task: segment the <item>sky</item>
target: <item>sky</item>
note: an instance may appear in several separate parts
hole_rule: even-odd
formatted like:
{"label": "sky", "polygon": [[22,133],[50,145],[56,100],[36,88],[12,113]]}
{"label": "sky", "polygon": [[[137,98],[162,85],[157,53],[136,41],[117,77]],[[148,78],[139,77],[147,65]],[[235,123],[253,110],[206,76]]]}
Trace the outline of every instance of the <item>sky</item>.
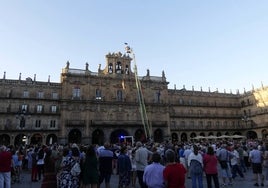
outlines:
{"label": "sky", "polygon": [[85,69],[85,63],[89,62],[89,69],[93,72],[97,72],[100,63],[103,70],[106,64],[104,56],[110,52],[124,52],[125,42],[129,44],[135,54],[139,76],[145,76],[148,68],[151,76],[161,76],[163,70],[169,83],[168,88],[173,89],[180,89],[184,87],[188,90],[207,91],[232,92],[232,93],[248,91],[268,85],[268,31],[268,0],[168,0],[164,1],[158,0],[58,0],[0,0],[0,79],[6,71],[6,79],[18,79],[20,72],[23,80],[29,77],[34,78],[35,73],[37,81],[47,81],[50,75],[50,82],[60,82],[60,74],[67,61],[70,61],[70,68]]}

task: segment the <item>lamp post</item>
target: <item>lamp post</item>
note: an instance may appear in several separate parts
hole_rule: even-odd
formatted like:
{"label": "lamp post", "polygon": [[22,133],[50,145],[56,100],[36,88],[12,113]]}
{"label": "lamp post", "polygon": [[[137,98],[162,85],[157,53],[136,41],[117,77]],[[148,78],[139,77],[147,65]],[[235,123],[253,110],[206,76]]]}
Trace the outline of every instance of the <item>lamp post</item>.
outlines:
{"label": "lamp post", "polygon": [[245,115],[243,116],[242,117],[242,121],[245,122],[246,127],[247,129],[247,124],[250,120],[251,121],[250,117],[246,115]]}
{"label": "lamp post", "polygon": [[[26,120],[27,112],[25,108],[23,108],[17,113],[16,118],[19,119],[19,125],[20,133],[19,144],[22,145],[23,143],[22,138],[23,140],[23,136],[22,132],[25,127],[26,123]],[[30,117],[29,115],[28,118]]]}

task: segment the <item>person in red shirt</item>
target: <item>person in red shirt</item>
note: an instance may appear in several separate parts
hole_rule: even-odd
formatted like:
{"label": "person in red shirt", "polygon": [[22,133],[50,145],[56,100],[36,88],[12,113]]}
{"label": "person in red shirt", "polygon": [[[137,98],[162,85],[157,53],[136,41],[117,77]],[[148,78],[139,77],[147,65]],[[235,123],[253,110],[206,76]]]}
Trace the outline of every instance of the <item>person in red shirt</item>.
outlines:
{"label": "person in red shirt", "polygon": [[215,188],[219,188],[220,187],[219,184],[218,175],[217,164],[218,160],[214,153],[214,151],[213,147],[209,146],[207,152],[204,156],[203,159],[204,169],[206,176],[207,184],[208,188],[212,188],[212,177],[214,182]]}
{"label": "person in red shirt", "polygon": [[167,188],[185,188],[185,182],[186,170],[184,166],[182,164],[175,162],[175,153],[172,149],[168,149],[165,153],[165,155],[167,163],[165,168],[163,172],[163,175],[165,182]]}
{"label": "person in red shirt", "polygon": [[11,186],[11,166],[12,156],[11,152],[7,151],[7,149],[4,145],[0,147],[0,187],[10,188]]}

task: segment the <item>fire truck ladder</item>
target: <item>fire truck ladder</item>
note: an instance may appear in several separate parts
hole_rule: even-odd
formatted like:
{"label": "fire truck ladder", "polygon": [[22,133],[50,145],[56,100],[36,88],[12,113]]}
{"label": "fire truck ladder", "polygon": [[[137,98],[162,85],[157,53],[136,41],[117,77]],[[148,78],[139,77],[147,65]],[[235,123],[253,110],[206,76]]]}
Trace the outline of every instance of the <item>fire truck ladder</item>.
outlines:
{"label": "fire truck ladder", "polygon": [[[144,130],[146,138],[147,139],[152,139],[152,128],[149,121],[147,114],[143,95],[140,81],[138,75],[137,67],[136,63],[135,54],[133,52],[132,48],[131,48],[128,46],[126,46],[126,52],[130,54],[132,54],[134,63],[134,71],[135,79],[137,90],[139,104],[141,117]],[[126,43],[125,43],[126,45],[128,44]]]}

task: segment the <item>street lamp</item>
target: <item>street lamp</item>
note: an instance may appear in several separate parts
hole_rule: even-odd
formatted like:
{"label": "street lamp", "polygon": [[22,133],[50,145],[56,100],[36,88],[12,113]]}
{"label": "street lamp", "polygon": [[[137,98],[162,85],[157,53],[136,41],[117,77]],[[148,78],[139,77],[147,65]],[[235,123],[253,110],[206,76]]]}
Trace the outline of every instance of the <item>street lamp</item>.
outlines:
{"label": "street lamp", "polygon": [[[19,119],[20,137],[19,143],[21,146],[23,142],[22,138],[23,140],[23,136],[22,131],[25,127],[26,124],[26,120],[27,112],[25,108],[23,108],[17,113],[16,118],[17,119]],[[29,114],[28,117],[29,118],[30,118]]]}

